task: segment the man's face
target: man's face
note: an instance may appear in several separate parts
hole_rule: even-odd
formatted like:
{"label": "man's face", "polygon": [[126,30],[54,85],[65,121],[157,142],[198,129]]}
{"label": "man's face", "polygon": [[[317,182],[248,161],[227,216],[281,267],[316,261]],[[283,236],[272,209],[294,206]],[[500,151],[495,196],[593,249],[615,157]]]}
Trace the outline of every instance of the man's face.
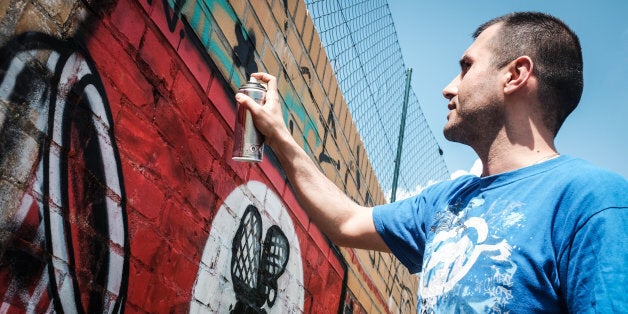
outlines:
{"label": "man's face", "polygon": [[500,85],[503,80],[498,80],[499,76],[504,74],[492,64],[492,52],[490,48],[490,41],[501,26],[497,24],[489,27],[481,33],[466,51],[460,61],[461,71],[459,75],[455,77],[443,91],[443,96],[449,100],[448,105],[449,113],[447,117],[447,122],[444,127],[444,135],[449,140],[469,145],[473,147],[484,142],[492,141],[496,132],[500,129],[503,123],[503,86]]}

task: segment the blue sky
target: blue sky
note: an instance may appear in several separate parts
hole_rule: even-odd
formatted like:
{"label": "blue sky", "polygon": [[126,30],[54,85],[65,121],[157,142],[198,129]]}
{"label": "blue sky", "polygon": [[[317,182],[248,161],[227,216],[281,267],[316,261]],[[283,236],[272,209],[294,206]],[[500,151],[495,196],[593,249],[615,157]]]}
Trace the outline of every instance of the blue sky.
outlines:
{"label": "blue sky", "polygon": [[428,122],[444,152],[445,160],[451,172],[470,169],[477,158],[473,150],[461,144],[448,142],[441,133],[447,114],[446,102],[441,93],[442,89],[459,72],[458,61],[463,52],[472,42],[471,35],[478,25],[494,17],[515,11],[540,11],[556,16],[568,24],[579,36],[583,50],[584,66],[584,92],[579,106],[566,121],[555,140],[559,153],[584,158],[602,167],[613,170],[628,178],[628,1],[622,0],[605,1],[524,0],[389,0],[389,5],[396,28],[406,67],[413,68],[412,86]]}

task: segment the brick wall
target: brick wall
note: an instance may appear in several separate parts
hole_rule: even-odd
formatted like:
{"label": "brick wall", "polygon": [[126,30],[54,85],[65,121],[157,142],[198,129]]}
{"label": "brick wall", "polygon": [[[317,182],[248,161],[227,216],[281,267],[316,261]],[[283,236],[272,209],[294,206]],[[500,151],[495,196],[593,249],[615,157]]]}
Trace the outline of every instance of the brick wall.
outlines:
{"label": "brick wall", "polygon": [[245,81],[247,72],[265,71],[277,76],[284,107],[284,118],[293,135],[330,179],[360,204],[371,205],[385,202],[318,35],[302,1],[290,0],[249,1],[153,0],[84,1],[0,1],[0,281],[1,311],[130,312],[241,312],[260,309],[275,312],[415,312],[417,281],[389,254],[334,247],[304,214],[270,149],[260,164],[239,163],[231,161],[232,139],[235,116],[234,90]]}

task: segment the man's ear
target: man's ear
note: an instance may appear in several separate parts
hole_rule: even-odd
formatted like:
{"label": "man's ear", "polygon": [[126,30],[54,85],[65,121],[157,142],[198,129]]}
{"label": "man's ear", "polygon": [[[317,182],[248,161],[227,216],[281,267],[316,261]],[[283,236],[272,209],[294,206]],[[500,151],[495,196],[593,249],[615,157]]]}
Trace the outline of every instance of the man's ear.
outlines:
{"label": "man's ear", "polygon": [[506,67],[504,91],[505,94],[511,94],[516,91],[526,86],[526,85],[533,74],[533,63],[532,59],[528,56],[520,56],[507,65]]}

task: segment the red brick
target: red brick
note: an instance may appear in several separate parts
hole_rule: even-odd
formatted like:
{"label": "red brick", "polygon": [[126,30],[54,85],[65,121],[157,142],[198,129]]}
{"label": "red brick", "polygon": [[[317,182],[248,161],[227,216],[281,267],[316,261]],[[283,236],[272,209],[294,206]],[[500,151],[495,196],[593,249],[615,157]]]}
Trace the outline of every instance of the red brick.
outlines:
{"label": "red brick", "polygon": [[[341,276],[330,267],[330,268],[327,269],[327,277],[326,282],[327,288],[325,289],[329,292],[329,296],[333,296],[341,294],[339,293],[331,293],[334,291],[340,292],[342,288],[343,283],[342,282],[343,277]],[[339,299],[336,299],[334,303],[338,304]]]}
{"label": "red brick", "polygon": [[188,207],[176,202],[168,202],[166,213],[161,224],[161,230],[170,243],[189,258],[195,258],[202,251],[208,235],[203,229],[207,222],[192,216]]}
{"label": "red brick", "polygon": [[163,240],[161,236],[152,230],[147,226],[140,226],[131,237],[131,255],[135,257],[145,265],[152,265],[157,249],[163,245]]}
{"label": "red brick", "polygon": [[346,263],[342,257],[338,257],[334,252],[330,252],[329,256],[329,260],[332,267],[336,274],[337,274],[342,278],[346,275],[345,273]]}
{"label": "red brick", "polygon": [[259,165],[259,169],[264,173],[268,180],[274,187],[276,191],[281,191],[276,194],[280,195],[285,189],[287,183],[286,178],[284,174],[278,167],[279,165],[273,164],[268,156],[266,156],[263,161]]}
{"label": "red brick", "polygon": [[235,93],[231,90],[226,89],[220,79],[215,79],[211,82],[208,94],[209,98],[211,102],[218,111],[223,118],[227,123],[230,129],[233,130],[235,125],[235,111],[236,113]]}
{"label": "red brick", "polygon": [[[174,80],[175,58],[178,58],[172,54],[172,50],[168,47],[166,45],[162,36],[149,29],[148,30],[145,35],[139,52],[139,56],[149,68],[145,69],[155,75],[158,80],[162,80],[165,88],[170,88]],[[155,1],[160,3],[160,1]]]}
{"label": "red brick", "polygon": [[138,164],[142,166],[146,166],[154,162],[156,157],[157,151],[165,149],[165,144],[161,139],[154,126],[144,118],[127,108],[123,108],[116,126],[116,132],[118,144],[121,152],[129,157]]}
{"label": "red brick", "polygon": [[[153,9],[153,3],[157,0],[132,0],[130,1],[134,1],[140,4],[144,11],[147,16],[151,16],[150,15]],[[149,3],[150,2],[152,3]]]}
{"label": "red brick", "polygon": [[194,161],[194,169],[196,170],[197,174],[202,181],[207,181],[209,178],[212,163],[216,156],[208,150],[209,144],[205,141],[200,138],[198,134],[192,134],[189,139],[191,156]]}
{"label": "red brick", "polygon": [[305,269],[306,265],[306,257],[305,253],[307,249],[308,245],[312,244],[312,243],[305,229],[298,225],[295,225],[294,228],[299,244],[299,249],[301,253],[301,254],[300,258],[304,268],[304,274],[308,271]]}
{"label": "red brick", "polygon": [[291,215],[296,218],[297,223],[304,228],[309,227],[310,223],[310,219],[299,203],[294,194],[290,185],[286,184],[284,191],[282,194],[282,199],[287,205],[290,210]]}
{"label": "red brick", "polygon": [[[173,270],[178,270],[171,272],[174,274],[173,278],[173,282],[181,289],[188,292],[193,290],[193,285],[195,281],[198,270],[198,262],[194,263],[188,258],[191,256],[187,256],[180,254],[174,256],[175,261]],[[185,298],[186,301],[189,301],[189,298]],[[198,259],[200,262],[200,257]]]}
{"label": "red brick", "polygon": [[177,50],[179,56],[199,85],[203,90],[207,89],[210,81],[212,80],[213,76],[212,70],[205,58],[207,53],[206,54],[205,48],[194,43],[187,35],[181,42]]}
{"label": "red brick", "polygon": [[128,205],[132,207],[148,219],[153,220],[161,214],[162,205],[165,199],[163,192],[141,173],[141,170],[127,160],[123,160],[122,162],[127,200]]}
{"label": "red brick", "polygon": [[187,76],[180,72],[178,72],[174,81],[172,92],[174,102],[182,113],[184,118],[191,124],[193,125],[197,124],[200,119],[203,112],[207,107],[209,103],[203,91],[198,89],[195,83],[188,80]]}
{"label": "red brick", "polygon": [[305,264],[308,264],[311,268],[311,272],[316,272],[316,269],[322,264],[325,259],[324,256],[319,247],[311,242],[308,242],[307,247],[301,251],[305,253]]}
{"label": "red brick", "polygon": [[133,307],[129,308],[128,304],[141,305],[146,299],[147,292],[150,280],[150,278],[154,276],[154,273],[151,273],[151,270],[147,269],[133,261],[129,262],[129,280],[127,296],[128,301],[127,302],[127,306],[125,306],[125,312],[131,309],[131,313],[135,311],[132,310]]}
{"label": "red brick", "polygon": [[87,44],[91,56],[103,79],[108,78],[111,82],[115,89],[120,90],[135,106],[139,106],[153,103],[153,87],[147,82],[142,73],[138,71],[137,64],[120,45],[118,42],[102,24],[98,24],[89,40]]}
{"label": "red brick", "polygon": [[232,140],[232,131],[226,129],[226,126],[217,115],[216,110],[207,110],[202,115],[202,119],[200,122],[200,135],[211,144],[212,148],[218,153],[218,155],[224,158],[226,154],[227,141]]}
{"label": "red brick", "polygon": [[241,181],[248,181],[250,170],[254,167],[258,166],[254,163],[234,161],[232,158],[233,154],[233,141],[231,136],[226,143],[226,152],[223,157],[226,161],[227,165],[232,169],[237,177]]}
{"label": "red brick", "polygon": [[304,291],[304,302],[303,313],[313,313],[312,307],[313,303],[313,296],[308,290]]}
{"label": "red brick", "polygon": [[321,250],[324,254],[326,256],[328,255],[329,251],[329,245],[326,237],[318,228],[313,222],[310,222],[310,225],[308,229],[308,232],[311,237],[316,244]]}
{"label": "red brick", "polygon": [[[119,32],[125,36],[129,44],[138,50],[141,39],[146,27],[145,20],[146,15],[144,11],[137,7],[137,2],[132,0],[120,0],[110,15],[111,26],[116,28]],[[146,2],[146,0],[137,0],[140,2]]]}
{"label": "red brick", "polygon": [[115,125],[120,111],[123,105],[130,103],[127,97],[122,95],[118,89],[114,87],[113,83],[110,78],[101,76],[101,81],[104,88],[104,91],[107,102],[105,105],[108,103],[112,118],[112,124]]}
{"label": "red brick", "polygon": [[[145,311],[151,313],[160,313],[164,312],[164,309],[168,309],[172,303],[172,298],[176,294],[170,285],[166,284],[161,278],[153,277],[151,281],[147,290],[147,298],[142,306]],[[173,271],[172,267],[168,268],[163,268],[167,270],[167,271],[160,274],[161,276],[168,275],[172,275]]]}
{"label": "red brick", "polygon": [[157,174],[162,181],[162,184],[169,187],[174,192],[180,191],[180,187],[184,186],[184,179],[186,175],[185,171],[171,147],[158,147],[155,151],[154,158],[146,167],[150,169],[156,174]]}
{"label": "red brick", "polygon": [[314,296],[314,303],[323,304],[323,300],[326,293],[325,289],[325,281],[323,275],[327,274],[322,274],[315,271],[309,274],[310,279],[307,288]]}
{"label": "red brick", "polygon": [[188,202],[191,208],[190,214],[194,216],[195,221],[198,221],[201,227],[202,226],[209,224],[213,216],[212,213],[212,209],[216,207],[216,197],[210,190],[207,185],[194,176],[188,176],[188,181],[185,188],[187,192],[185,196],[186,201]]}
{"label": "red brick", "polygon": [[214,160],[212,167],[211,176],[212,189],[217,196],[220,200],[224,200],[233,189],[241,184],[242,182],[237,182],[234,177],[233,173],[228,171],[225,168],[223,163],[219,160]]}
{"label": "red brick", "polygon": [[[180,41],[186,36],[181,20],[177,19],[176,23],[173,30],[171,32],[170,28],[166,14],[173,20],[174,20],[175,15],[172,9],[168,5],[165,9],[163,5],[164,1],[160,0],[152,0],[153,6],[150,16],[151,21],[152,20],[171,47],[175,50],[179,45]],[[141,1],[147,1],[145,0],[138,0]]]}
{"label": "red brick", "polygon": [[182,150],[187,150],[189,146],[188,139],[191,129],[191,125],[185,122],[181,117],[180,113],[175,106],[171,99],[160,98],[157,103],[157,105],[154,110],[154,116],[153,120],[158,131],[163,137],[169,145],[175,148],[176,153],[181,155],[186,153]]}

